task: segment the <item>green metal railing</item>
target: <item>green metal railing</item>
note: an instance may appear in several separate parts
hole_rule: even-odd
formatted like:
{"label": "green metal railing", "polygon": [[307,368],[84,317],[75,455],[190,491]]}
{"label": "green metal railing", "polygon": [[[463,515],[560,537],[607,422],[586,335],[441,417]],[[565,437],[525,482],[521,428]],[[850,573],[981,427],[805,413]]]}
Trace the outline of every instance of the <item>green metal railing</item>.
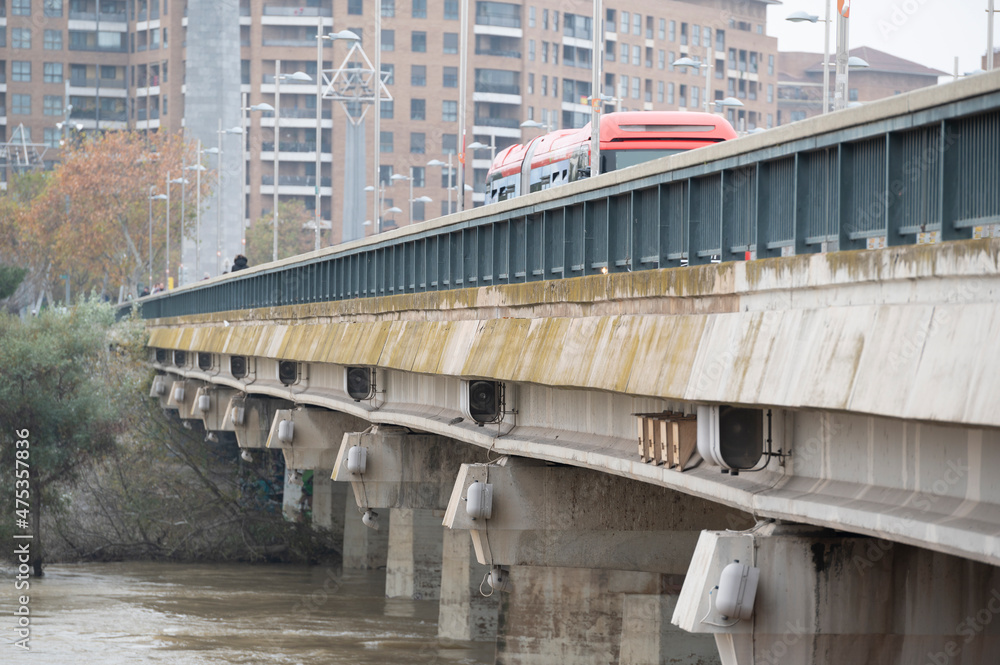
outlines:
{"label": "green metal railing", "polygon": [[837,129],[671,171],[664,171],[554,199],[534,194],[516,200],[524,205],[498,214],[481,207],[474,217],[386,239],[378,235],[345,249],[287,265],[235,274],[223,281],[189,287],[143,299],[143,317],[150,318],[563,278],[603,273],[653,269],[782,255],[865,248],[869,237],[884,237],[887,245],[913,244],[918,233],[937,232],[941,241],[972,237],[975,226],[1000,223],[1000,90],[992,90],[955,101]]}

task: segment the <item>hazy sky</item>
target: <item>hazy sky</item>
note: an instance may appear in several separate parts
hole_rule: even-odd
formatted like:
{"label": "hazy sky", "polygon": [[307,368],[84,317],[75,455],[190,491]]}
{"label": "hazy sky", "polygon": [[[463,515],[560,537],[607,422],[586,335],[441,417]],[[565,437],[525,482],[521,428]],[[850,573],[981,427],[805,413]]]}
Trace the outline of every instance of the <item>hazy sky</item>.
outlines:
{"label": "hazy sky", "polygon": [[[959,57],[959,73],[980,69],[980,59],[986,53],[987,31],[987,0],[852,0],[850,22],[850,47],[867,46],[950,73],[954,70],[954,57]],[[778,38],[778,50],[824,52],[824,0],[783,0],[783,4],[768,7],[767,33]],[[794,23],[784,20],[788,15],[800,10],[819,16],[822,21],[815,23]],[[831,0],[831,52],[835,51],[837,0]],[[1000,19],[994,18],[994,48],[1000,47]],[[1000,0],[995,0],[995,9],[1000,10]]]}

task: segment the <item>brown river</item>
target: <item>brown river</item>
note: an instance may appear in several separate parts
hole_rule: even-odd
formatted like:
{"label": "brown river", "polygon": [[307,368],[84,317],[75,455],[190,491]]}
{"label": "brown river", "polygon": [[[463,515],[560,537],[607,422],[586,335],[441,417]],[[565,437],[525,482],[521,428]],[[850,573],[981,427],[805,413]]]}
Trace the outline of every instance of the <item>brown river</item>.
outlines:
{"label": "brown river", "polygon": [[0,596],[0,662],[69,665],[144,663],[182,665],[234,664],[327,665],[336,663],[473,665],[493,663],[494,645],[437,640],[437,601],[384,598],[385,571],[342,571],[338,568],[265,565],[188,565],[153,563],[49,565],[44,578],[30,580],[30,653],[15,647],[14,571],[0,568],[5,590]]}

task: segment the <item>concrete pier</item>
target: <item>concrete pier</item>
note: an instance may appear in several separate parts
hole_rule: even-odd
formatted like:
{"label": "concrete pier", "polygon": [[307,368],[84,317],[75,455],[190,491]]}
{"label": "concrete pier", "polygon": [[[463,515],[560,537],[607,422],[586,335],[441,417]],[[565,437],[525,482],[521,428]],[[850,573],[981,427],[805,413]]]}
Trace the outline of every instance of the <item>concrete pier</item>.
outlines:
{"label": "concrete pier", "polygon": [[469,531],[443,528],[442,569],[439,603],[438,636],[447,639],[469,641],[491,641],[496,638],[499,601],[499,594],[484,596],[481,589],[488,594],[491,588],[483,581],[490,568],[477,562]]}
{"label": "concrete pier", "polygon": [[386,598],[438,599],[440,595],[442,568],[442,541],[444,528],[441,523],[443,511],[402,508],[393,508],[390,513],[386,570]]}

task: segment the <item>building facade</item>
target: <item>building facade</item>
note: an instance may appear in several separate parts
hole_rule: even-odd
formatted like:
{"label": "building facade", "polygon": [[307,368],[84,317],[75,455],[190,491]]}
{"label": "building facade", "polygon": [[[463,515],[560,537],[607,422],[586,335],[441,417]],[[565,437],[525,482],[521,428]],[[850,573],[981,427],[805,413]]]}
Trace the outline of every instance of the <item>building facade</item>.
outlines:
{"label": "building facade", "polygon": [[[371,220],[362,233],[432,218],[457,208],[457,173],[464,146],[476,141],[491,148],[467,152],[465,179],[473,188],[465,206],[480,205],[492,153],[545,131],[519,126],[529,119],[551,128],[581,127],[590,121],[593,5],[589,0],[468,0],[466,137],[458,136],[461,0],[128,0],[0,0],[0,144],[16,138],[47,148],[41,161],[57,160],[61,121],[68,101],[71,123],[86,132],[127,128],[177,132],[222,152],[204,157],[203,165],[221,172],[221,198],[203,203],[200,256],[185,256],[188,277],[219,273],[241,246],[243,223],[271,213],[275,186],[281,201],[301,201],[310,212],[319,207],[324,246],[358,234],[345,226],[345,213]],[[765,30],[767,0],[660,1],[605,0],[603,14],[602,91],[606,110],[719,110],[741,131],[778,124],[777,42]],[[365,109],[321,98],[317,78],[328,80],[339,66],[362,67],[357,58],[345,65],[352,42],[325,40],[317,47],[316,35],[348,29],[360,37],[360,49],[374,63],[376,19],[381,22],[380,66],[390,98],[379,105],[379,140],[374,137],[374,104],[361,123],[350,121]],[[280,61],[279,137],[275,142],[274,113],[245,111],[256,104],[276,104],[276,62]],[[372,196],[354,190],[373,185],[376,156],[383,190],[381,225]],[[713,103],[728,97],[739,99],[743,107],[718,107]],[[675,67],[673,63],[685,55],[697,61],[697,67]],[[364,212],[345,212],[344,202],[360,201]],[[243,151],[235,134],[225,131],[244,125]],[[242,205],[232,203],[240,180],[244,182]],[[451,160],[452,170],[426,163]],[[304,72],[312,81],[292,80],[294,72]]]}

